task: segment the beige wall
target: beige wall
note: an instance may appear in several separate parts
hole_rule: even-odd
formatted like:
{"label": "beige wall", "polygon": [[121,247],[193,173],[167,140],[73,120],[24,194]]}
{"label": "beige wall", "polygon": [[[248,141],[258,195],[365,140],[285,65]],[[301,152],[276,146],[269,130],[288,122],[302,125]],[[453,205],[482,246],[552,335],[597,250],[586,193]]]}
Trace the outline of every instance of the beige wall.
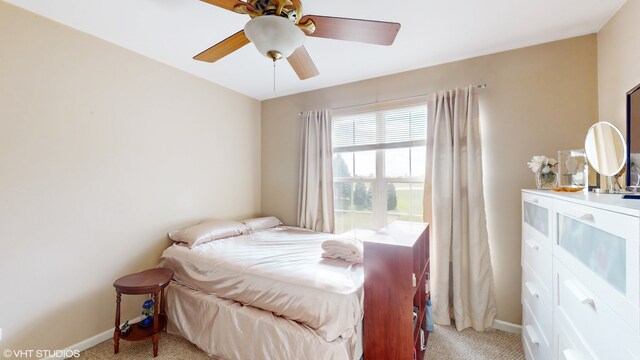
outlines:
{"label": "beige wall", "polygon": [[[205,217],[240,218],[252,216],[260,212],[260,103],[254,100],[100,40],[29,13],[0,1],[0,280],[0,328],[4,328],[0,348],[25,349],[62,349],[113,327],[115,299],[112,283],[118,276],[157,265],[161,251],[170,244],[165,235],[167,231]],[[124,320],[139,315],[141,299],[125,297]]]}
{"label": "beige wall", "polygon": [[[520,230],[519,189],[534,187],[533,177],[524,164],[534,154],[556,155],[556,150],[581,147],[585,130],[597,120],[596,39],[593,35],[496,54],[272,100],[259,102],[9,5],[0,1],[0,279],[5,286],[0,295],[0,326],[3,330],[2,349],[62,348],[109,329],[113,321],[114,293],[111,285],[117,276],[154,266],[167,244],[166,231],[204,217],[241,218],[261,213],[278,215],[286,223],[295,224],[300,121],[295,113],[308,109],[345,106],[412,96],[447,88],[486,82],[489,88],[480,91],[488,219],[499,309],[498,319],[520,324]],[[623,122],[624,93],[640,81],[639,53],[637,33],[631,32],[632,18],[638,18],[640,0],[630,0],[599,34],[600,118]],[[125,297],[124,319],[138,315],[140,299]]]}
{"label": "beige wall", "polygon": [[484,157],[484,179],[489,232],[498,304],[498,320],[521,324],[520,282],[520,189],[535,187],[534,178],[526,164],[532,155],[543,154],[556,157],[558,150],[582,148],[585,131],[597,118],[596,35],[590,35],[577,38],[530,47],[422,69],[266,101],[262,105],[262,213],[276,215],[289,224],[295,224],[296,215],[299,157],[300,121],[296,112],[319,108],[332,108],[413,96],[469,84],[487,83],[488,88],[480,91],[480,100]]}
{"label": "beige wall", "polygon": [[605,25],[597,35],[598,49],[598,87],[599,119],[603,121],[609,121],[619,128],[626,137],[626,93],[640,83],[640,31],[638,31],[638,21],[640,21],[640,0],[628,0],[625,4]]}

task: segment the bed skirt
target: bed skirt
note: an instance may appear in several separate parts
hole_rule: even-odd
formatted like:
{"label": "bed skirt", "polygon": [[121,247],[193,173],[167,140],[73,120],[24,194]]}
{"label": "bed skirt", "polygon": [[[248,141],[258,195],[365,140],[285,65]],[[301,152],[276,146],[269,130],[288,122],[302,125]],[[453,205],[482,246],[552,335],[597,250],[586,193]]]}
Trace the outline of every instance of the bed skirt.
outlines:
{"label": "bed skirt", "polygon": [[172,282],[166,290],[168,324],[167,332],[184,337],[216,359],[233,360],[256,359],[273,360],[328,359],[343,360],[360,359],[362,353],[361,324],[355,335],[349,338],[327,342],[311,329],[297,322],[276,316],[269,312],[229,300],[225,300],[209,294]]}

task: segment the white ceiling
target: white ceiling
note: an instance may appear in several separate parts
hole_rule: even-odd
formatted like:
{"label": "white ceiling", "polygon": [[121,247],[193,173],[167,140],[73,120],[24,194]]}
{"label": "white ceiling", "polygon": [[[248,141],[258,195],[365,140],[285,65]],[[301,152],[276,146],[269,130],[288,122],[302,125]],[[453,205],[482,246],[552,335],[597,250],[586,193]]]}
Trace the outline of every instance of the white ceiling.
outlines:
{"label": "white ceiling", "polygon": [[410,0],[398,2],[375,0],[304,0],[304,14],[348,17],[399,22],[402,26],[394,44],[388,47],[327,39],[307,37],[305,45],[320,72],[318,77],[300,81],[286,61],[277,62],[275,93],[273,90],[273,64],[250,44],[213,64],[192,60],[193,56],[241,29],[250,18],[195,0],[5,0],[18,6],[139,53],[259,100],[281,96],[496,52],[597,32],[612,15],[624,4],[625,0]]}

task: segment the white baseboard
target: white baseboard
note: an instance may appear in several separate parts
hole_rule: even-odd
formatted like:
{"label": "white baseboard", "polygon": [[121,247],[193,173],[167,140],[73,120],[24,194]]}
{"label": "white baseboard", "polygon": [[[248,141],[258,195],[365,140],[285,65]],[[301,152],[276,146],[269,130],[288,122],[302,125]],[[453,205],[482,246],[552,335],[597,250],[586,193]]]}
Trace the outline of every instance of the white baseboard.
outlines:
{"label": "white baseboard", "polygon": [[[73,354],[83,351],[101,343],[112,338],[114,333],[114,329],[110,327],[110,329],[79,342],[63,350],[62,353],[67,355],[62,357],[52,357],[46,358],[43,360],[65,359],[71,354],[73,360]],[[130,320],[129,319],[130,323],[134,323],[142,320],[142,315],[135,318]]]}
{"label": "white baseboard", "polygon": [[499,320],[495,320],[494,322],[493,329],[501,330],[507,332],[517,334],[521,334],[522,330],[522,326]]}

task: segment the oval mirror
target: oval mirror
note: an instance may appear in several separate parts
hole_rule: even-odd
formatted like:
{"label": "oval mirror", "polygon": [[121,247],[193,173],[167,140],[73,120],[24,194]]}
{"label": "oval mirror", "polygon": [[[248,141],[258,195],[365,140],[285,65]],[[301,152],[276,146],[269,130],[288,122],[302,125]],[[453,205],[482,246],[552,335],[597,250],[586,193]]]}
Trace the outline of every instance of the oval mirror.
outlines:
{"label": "oval mirror", "polygon": [[585,144],[585,153],[588,161],[595,170],[602,175],[607,176],[615,176],[621,171],[625,164],[626,158],[626,144],[623,136],[619,130],[611,124],[606,122],[598,122],[591,127],[586,135]]}

